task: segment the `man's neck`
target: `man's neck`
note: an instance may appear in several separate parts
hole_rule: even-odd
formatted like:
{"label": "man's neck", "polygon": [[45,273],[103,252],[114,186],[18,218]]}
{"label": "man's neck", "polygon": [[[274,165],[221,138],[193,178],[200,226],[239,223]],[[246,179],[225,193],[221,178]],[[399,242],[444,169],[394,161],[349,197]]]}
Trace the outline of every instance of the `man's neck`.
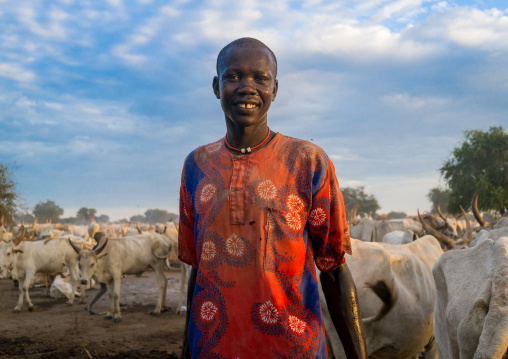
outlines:
{"label": "man's neck", "polygon": [[[270,140],[277,134],[271,130],[267,139],[267,135],[269,131],[266,122],[258,126],[241,127],[227,124],[227,132],[226,137],[230,147],[229,148],[231,152],[236,153],[241,152],[241,149],[253,148],[260,144],[262,145],[252,150],[254,151],[260,149],[270,142]],[[235,151],[234,149],[238,149],[240,151]]]}

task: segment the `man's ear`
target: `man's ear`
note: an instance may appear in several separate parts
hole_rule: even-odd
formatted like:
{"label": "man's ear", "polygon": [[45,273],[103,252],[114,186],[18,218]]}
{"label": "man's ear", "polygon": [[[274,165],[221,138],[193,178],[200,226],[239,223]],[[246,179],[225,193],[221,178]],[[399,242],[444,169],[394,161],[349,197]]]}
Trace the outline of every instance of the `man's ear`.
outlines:
{"label": "man's ear", "polygon": [[216,76],[214,76],[212,85],[214,93],[217,99],[220,99],[220,93],[219,78]]}
{"label": "man's ear", "polygon": [[272,101],[274,101],[278,91],[278,80],[276,79],[274,83],[274,87],[272,97]]}

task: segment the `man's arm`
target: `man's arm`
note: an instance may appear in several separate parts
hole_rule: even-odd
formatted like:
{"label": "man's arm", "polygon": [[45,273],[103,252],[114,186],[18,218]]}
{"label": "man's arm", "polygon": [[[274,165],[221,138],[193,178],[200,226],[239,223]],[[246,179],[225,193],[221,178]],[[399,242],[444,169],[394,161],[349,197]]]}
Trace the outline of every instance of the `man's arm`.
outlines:
{"label": "man's arm", "polygon": [[187,290],[187,302],[186,321],[184,335],[182,354],[181,359],[191,359],[191,357],[188,339],[188,329],[193,293],[195,285],[197,273],[196,269],[192,267],[189,279]]}
{"label": "man's arm", "polygon": [[367,359],[367,353],[363,325],[358,305],[358,301],[356,289],[353,279],[346,264],[344,263],[335,269],[327,273],[321,272],[320,277],[323,290],[330,315],[338,334],[340,338],[348,359]]}

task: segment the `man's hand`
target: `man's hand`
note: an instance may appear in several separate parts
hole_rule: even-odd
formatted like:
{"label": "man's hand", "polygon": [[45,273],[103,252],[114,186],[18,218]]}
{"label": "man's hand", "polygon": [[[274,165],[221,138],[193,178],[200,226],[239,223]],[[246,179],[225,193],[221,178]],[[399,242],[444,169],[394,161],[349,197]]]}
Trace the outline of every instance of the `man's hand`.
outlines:
{"label": "man's hand", "polygon": [[320,273],[321,283],[330,315],[336,329],[343,345],[347,358],[354,359],[358,358],[363,359],[367,359],[367,354],[363,324],[359,310],[356,289],[355,285],[347,265],[344,263],[332,271],[327,273]]}

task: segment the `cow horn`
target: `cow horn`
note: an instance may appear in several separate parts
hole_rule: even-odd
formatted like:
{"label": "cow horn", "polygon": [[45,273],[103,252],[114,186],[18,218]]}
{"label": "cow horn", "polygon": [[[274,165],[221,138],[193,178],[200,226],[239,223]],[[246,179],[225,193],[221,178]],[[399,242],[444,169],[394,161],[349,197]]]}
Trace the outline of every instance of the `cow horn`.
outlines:
{"label": "cow horn", "polygon": [[19,236],[18,240],[15,241],[13,245],[14,245],[14,247],[18,246],[25,237],[26,233],[24,226],[21,226],[20,230],[18,234],[19,234]]}
{"label": "cow horn", "polygon": [[461,218],[464,214],[465,213],[461,213],[455,217],[455,220],[457,220]]}
{"label": "cow horn", "polygon": [[447,218],[442,214],[440,207],[440,205],[438,205],[437,208],[439,215],[441,218],[442,219],[446,222],[447,222]]}
{"label": "cow horn", "polygon": [[141,233],[142,235],[142,232],[139,227],[139,225],[136,225],[136,228],[140,235]]}
{"label": "cow horn", "polygon": [[462,245],[466,245],[472,240],[473,230],[472,224],[470,220],[462,206],[460,206],[460,208],[465,219],[466,223],[466,232],[458,242],[458,244]]}
{"label": "cow horn", "polygon": [[385,280],[380,280],[373,284],[366,283],[366,286],[372,290],[381,300],[383,304],[378,313],[374,317],[365,318],[362,320],[364,324],[371,323],[375,322],[380,320],[387,315],[389,311],[393,308],[395,303],[397,300],[397,295]]}
{"label": "cow horn", "polygon": [[94,251],[95,254],[100,254],[101,252],[106,246],[108,242],[108,238],[106,236],[104,242],[100,243],[96,249]]}
{"label": "cow horn", "polygon": [[173,223],[177,231],[179,231],[179,228],[175,221],[173,221]]}
{"label": "cow horn", "polygon": [[72,239],[68,238],[69,243],[74,250],[79,254],[81,250],[82,249],[78,247],[70,240]]}
{"label": "cow horn", "polygon": [[4,220],[5,218],[3,212],[2,215],[0,219],[0,226],[3,226],[4,224]]}
{"label": "cow horn", "polygon": [[474,216],[480,225],[480,226],[485,227],[487,224],[483,218],[482,218],[478,209],[477,200],[478,200],[478,196],[481,190],[481,189],[474,194],[471,207],[472,207],[472,209]]}
{"label": "cow horn", "polygon": [[32,229],[35,230],[35,227],[37,223],[38,219],[38,217],[35,217],[32,224]]}
{"label": "cow horn", "polygon": [[44,245],[45,245],[50,241],[56,238],[54,237],[50,237],[48,238],[44,241]]}
{"label": "cow horn", "polygon": [[457,243],[442,233],[438,231],[426,224],[419,212],[419,210],[417,210],[418,216],[421,223],[425,230],[445,245],[450,248],[454,246]]}

